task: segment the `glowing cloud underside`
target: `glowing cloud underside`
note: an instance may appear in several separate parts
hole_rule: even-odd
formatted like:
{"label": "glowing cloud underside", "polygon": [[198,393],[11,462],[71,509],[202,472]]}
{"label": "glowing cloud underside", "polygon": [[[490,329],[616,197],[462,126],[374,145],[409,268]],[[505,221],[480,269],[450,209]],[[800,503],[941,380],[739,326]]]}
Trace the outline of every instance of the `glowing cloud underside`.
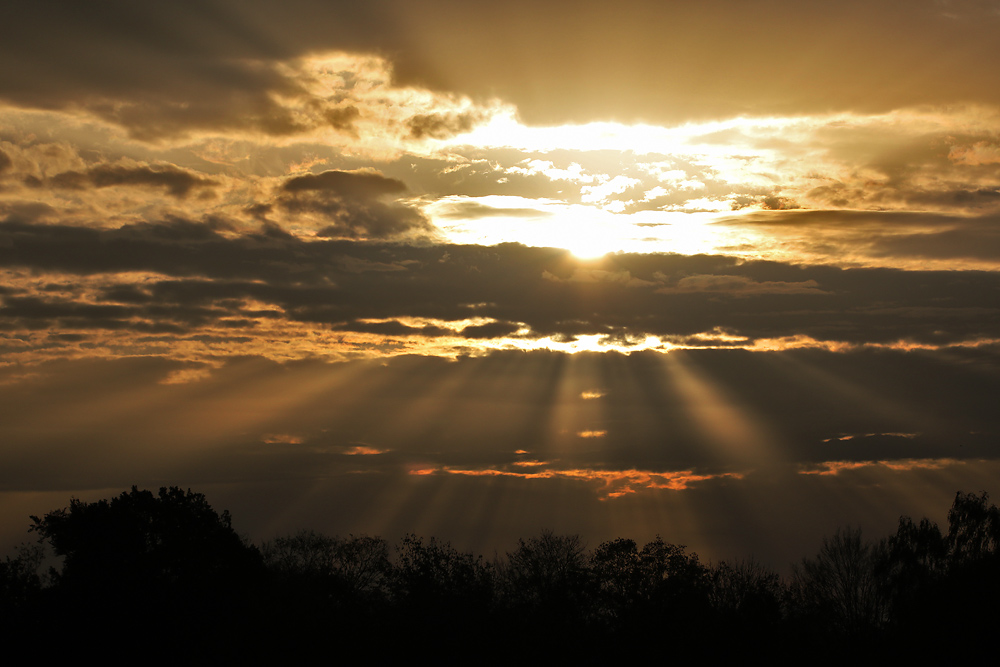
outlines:
{"label": "glowing cloud underside", "polygon": [[617,498],[640,491],[655,490],[667,490],[678,491],[688,489],[690,485],[711,480],[732,479],[742,479],[744,475],[740,473],[729,473],[698,475],[691,471],[657,472],[634,470],[562,469],[551,469],[534,472],[523,472],[493,468],[473,469],[444,468],[427,468],[409,470],[410,475],[444,474],[473,477],[507,477],[525,480],[538,480],[563,479],[596,484],[598,497],[602,500]]}

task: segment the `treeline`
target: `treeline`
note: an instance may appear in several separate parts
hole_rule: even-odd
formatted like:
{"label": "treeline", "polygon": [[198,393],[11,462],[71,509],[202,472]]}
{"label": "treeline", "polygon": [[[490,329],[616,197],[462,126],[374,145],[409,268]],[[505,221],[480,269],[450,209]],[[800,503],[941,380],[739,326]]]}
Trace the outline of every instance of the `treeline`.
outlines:
{"label": "treeline", "polygon": [[978,655],[1000,618],[1000,511],[983,495],[957,493],[945,532],[928,520],[901,519],[896,533],[879,541],[865,541],[859,530],[843,529],[826,539],[818,553],[795,566],[789,581],[754,560],[705,564],[683,546],[657,539],[642,546],[624,537],[587,549],[578,536],[545,533],[520,541],[513,551],[490,560],[460,551],[445,542],[408,535],[395,544],[370,536],[333,537],[307,531],[254,546],[237,536],[227,512],[217,514],[202,495],[174,487],[155,494],[134,488],[118,497],[89,504],[74,499],[68,507],[31,520],[38,540],[0,561],[0,630],[16,643],[48,645],[48,651],[137,659],[240,659],[252,661],[310,659],[318,651],[331,658],[363,653],[372,659],[426,656],[463,658],[479,664],[523,659],[593,662],[646,656],[651,649],[672,659],[757,655],[824,662],[871,655],[955,658],[959,654]]}

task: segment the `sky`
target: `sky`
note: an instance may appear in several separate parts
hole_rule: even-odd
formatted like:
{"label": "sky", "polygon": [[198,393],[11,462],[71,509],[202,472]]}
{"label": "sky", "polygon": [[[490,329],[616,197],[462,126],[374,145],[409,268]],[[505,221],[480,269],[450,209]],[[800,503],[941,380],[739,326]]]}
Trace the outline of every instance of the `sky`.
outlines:
{"label": "sky", "polygon": [[943,521],[956,491],[1000,493],[1000,88],[1000,2],[977,0],[602,2],[453,1],[181,0],[167,4],[118,1],[12,0],[0,25],[0,410],[0,548],[27,540],[28,516],[138,487],[188,486],[234,514],[234,527],[257,542],[307,527],[331,534],[432,535],[484,555],[505,552],[543,529],[580,534],[591,547],[617,536],[685,544],[708,561],[752,556],[779,569],[811,552],[839,526],[859,526],[872,538],[892,532],[901,514]]}

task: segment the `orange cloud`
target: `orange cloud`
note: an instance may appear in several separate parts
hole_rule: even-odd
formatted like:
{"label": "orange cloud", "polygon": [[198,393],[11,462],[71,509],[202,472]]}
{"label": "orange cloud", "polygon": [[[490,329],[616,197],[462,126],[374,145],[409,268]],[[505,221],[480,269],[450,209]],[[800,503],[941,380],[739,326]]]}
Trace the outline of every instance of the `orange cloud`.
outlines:
{"label": "orange cloud", "polygon": [[890,433],[877,433],[855,434],[846,434],[841,436],[824,439],[821,442],[844,441],[852,440],[856,438],[864,438],[878,436],[886,436],[912,439],[918,436],[918,433],[912,433],[892,432]]}
{"label": "orange cloud", "polygon": [[941,459],[909,459],[870,461],[829,461],[820,463],[813,466],[802,468],[798,473],[806,475],[835,476],[845,471],[867,468],[880,467],[895,471],[907,471],[921,469],[935,470],[950,466],[963,464],[964,462],[954,459],[945,458]]}
{"label": "orange cloud", "polygon": [[[510,477],[525,479],[567,479],[600,484],[598,495],[601,500],[616,498],[643,490],[660,489],[679,491],[688,489],[692,484],[709,480],[726,478],[743,479],[743,473],[697,474],[690,470],[680,471],[654,472],[634,469],[624,470],[607,470],[583,468],[569,469],[551,469],[528,472],[513,471],[496,468],[470,469],[458,469],[445,467],[439,470],[448,474],[465,476]],[[435,470],[427,472],[411,473],[412,474],[429,474]]]}
{"label": "orange cloud", "polygon": [[948,159],[958,164],[972,166],[976,166],[1000,163],[1000,146],[983,141],[979,141],[969,146],[956,146],[952,147],[948,155]]}
{"label": "orange cloud", "polygon": [[289,434],[267,434],[262,437],[263,442],[267,444],[300,444],[304,441],[301,437]]}
{"label": "orange cloud", "polygon": [[356,455],[375,455],[385,453],[390,450],[380,450],[376,448],[363,445],[357,445],[345,451],[344,454],[353,456]]}

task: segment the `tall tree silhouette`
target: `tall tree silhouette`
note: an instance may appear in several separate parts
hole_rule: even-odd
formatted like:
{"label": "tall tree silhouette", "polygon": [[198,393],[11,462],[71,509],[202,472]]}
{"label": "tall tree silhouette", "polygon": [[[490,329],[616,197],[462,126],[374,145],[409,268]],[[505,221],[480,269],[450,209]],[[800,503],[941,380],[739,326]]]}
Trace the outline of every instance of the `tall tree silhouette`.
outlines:
{"label": "tall tree silhouette", "polygon": [[779,575],[751,557],[750,559],[729,562],[723,561],[711,570],[711,598],[713,606],[723,617],[746,624],[757,626],[778,623],[781,617],[781,603],[784,592]]}
{"label": "tall tree silhouette", "polygon": [[953,505],[948,514],[949,528],[947,539],[953,565],[961,565],[971,563],[997,555],[1000,550],[1000,509],[990,504],[988,494],[984,491],[981,495],[957,493]]}
{"label": "tall tree silhouette", "polygon": [[613,623],[620,622],[633,614],[642,597],[647,594],[648,578],[644,575],[638,549],[634,540],[623,538],[604,542],[597,547],[591,555],[590,563],[595,580],[599,603],[600,613]]}
{"label": "tall tree silhouette", "polygon": [[806,558],[793,569],[792,595],[800,613],[824,628],[839,634],[865,635],[885,625],[888,619],[889,606],[882,583],[877,574],[881,546],[864,540],[859,529],[846,528],[837,530],[831,538],[824,538],[822,547],[815,558]]}
{"label": "tall tree silhouette", "polygon": [[63,586],[82,586],[118,589],[123,585],[146,587],[165,587],[206,584],[224,577],[239,565],[256,561],[256,550],[247,546],[233,529],[228,511],[220,515],[213,510],[203,495],[175,487],[160,489],[158,495],[134,487],[114,499],[87,503],[73,498],[69,508],[53,511],[40,518],[32,516],[33,530],[50,543],[56,555],[65,558],[56,581]]}
{"label": "tall tree silhouette", "polygon": [[579,535],[557,535],[550,530],[545,530],[539,536],[519,541],[518,547],[507,555],[506,562],[500,564],[509,601],[524,611],[541,611],[547,615],[555,614],[565,618],[586,612],[589,572],[583,545]]}
{"label": "tall tree silhouette", "polygon": [[181,637],[188,646],[220,646],[224,634],[251,616],[252,591],[262,570],[257,548],[246,545],[232,527],[229,513],[216,514],[203,495],[175,487],[160,489],[158,494],[135,487],[115,498],[89,503],[73,499],[70,506],[33,519],[33,530],[62,560],[62,568],[54,574],[53,592],[58,608],[81,641],[97,642],[110,623],[121,635],[115,645],[125,651],[130,637],[138,643],[140,637]]}

